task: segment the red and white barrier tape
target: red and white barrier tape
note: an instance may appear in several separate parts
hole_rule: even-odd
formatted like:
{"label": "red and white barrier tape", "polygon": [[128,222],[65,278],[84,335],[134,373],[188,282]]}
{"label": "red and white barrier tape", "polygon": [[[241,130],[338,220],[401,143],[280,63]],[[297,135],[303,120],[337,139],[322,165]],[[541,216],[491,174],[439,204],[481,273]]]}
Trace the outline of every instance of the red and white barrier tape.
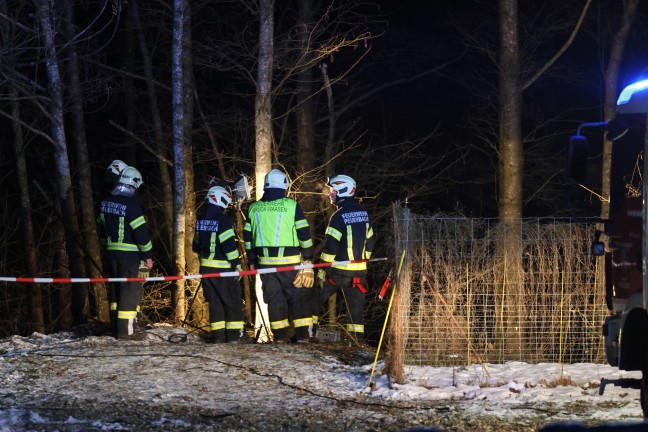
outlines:
{"label": "red and white barrier tape", "polygon": [[245,276],[281,272],[311,268],[329,267],[333,265],[342,265],[354,263],[385,261],[389,258],[373,258],[368,260],[358,260],[340,261],[329,263],[307,264],[267,268],[243,271],[233,271],[203,274],[195,274],[179,276],[162,276],[141,278],[137,277],[125,278],[40,278],[18,277],[0,277],[0,282],[40,283],[80,283],[103,282],[138,282],[161,281],[168,281],[184,279],[192,279]]}

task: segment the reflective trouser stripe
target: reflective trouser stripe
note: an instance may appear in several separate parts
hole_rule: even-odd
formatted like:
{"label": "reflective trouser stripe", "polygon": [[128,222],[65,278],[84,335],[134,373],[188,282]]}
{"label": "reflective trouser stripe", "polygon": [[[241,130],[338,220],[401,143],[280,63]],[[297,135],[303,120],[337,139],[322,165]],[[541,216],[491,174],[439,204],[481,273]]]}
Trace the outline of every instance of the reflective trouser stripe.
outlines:
{"label": "reflective trouser stripe", "polygon": [[346,324],[346,328],[348,332],[363,333],[364,333],[364,325],[360,324]]}
{"label": "reflective trouser stripe", "polygon": [[219,321],[217,322],[212,322],[210,325],[211,330],[214,331],[225,329],[225,321]]}
{"label": "reflective trouser stripe", "polygon": [[125,311],[119,310],[117,315],[118,319],[135,319],[137,314],[137,311]]}
{"label": "reflective trouser stripe", "polygon": [[244,328],[244,322],[242,321],[235,321],[231,322],[226,322],[226,329],[231,330],[239,330]]}
{"label": "reflective trouser stripe", "polygon": [[273,330],[277,330],[289,327],[289,323],[288,319],[283,319],[285,320],[275,321],[270,323],[272,331]]}
{"label": "reflective trouser stripe", "polygon": [[307,318],[295,319],[293,322],[295,328],[309,326],[313,324],[312,316]]}

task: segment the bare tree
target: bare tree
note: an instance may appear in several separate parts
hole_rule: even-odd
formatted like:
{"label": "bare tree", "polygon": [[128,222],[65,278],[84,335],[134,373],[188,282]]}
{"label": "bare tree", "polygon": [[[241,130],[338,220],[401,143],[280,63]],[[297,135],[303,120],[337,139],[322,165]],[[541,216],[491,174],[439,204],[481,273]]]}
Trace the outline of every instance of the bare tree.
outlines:
{"label": "bare tree", "polygon": [[[179,276],[184,276],[186,269],[186,242],[185,238],[186,232],[186,214],[188,209],[186,196],[188,179],[185,175],[185,169],[189,163],[187,159],[186,138],[187,119],[185,115],[185,107],[186,73],[183,60],[185,44],[186,21],[187,5],[185,0],[173,0],[173,35],[171,57],[173,138],[175,179],[174,200],[174,225],[173,245],[175,273]],[[186,309],[185,298],[185,284],[183,279],[179,279],[176,283],[173,297],[174,317],[177,322],[184,322]]]}
{"label": "bare tree", "polygon": [[[630,30],[639,4],[639,0],[625,0],[623,3],[623,11],[619,25],[614,34],[612,39],[608,63],[604,73],[605,87],[603,106],[604,121],[611,121],[615,114],[619,72]],[[603,144],[601,194],[603,198],[601,205],[601,218],[609,218],[610,177],[611,167],[612,141],[605,139]]]}
{"label": "bare tree", "polygon": [[[74,41],[75,35],[73,5],[72,0],[66,0],[63,5],[65,17],[65,31],[68,42],[67,53],[68,82],[67,89],[69,94],[73,144],[75,152],[79,188],[80,204],[80,217],[83,229],[82,230],[83,243],[85,247],[86,263],[90,277],[97,278],[102,277],[101,254],[96,229],[91,172],[86,135],[86,129],[83,109],[84,99],[82,94],[77,51]],[[92,283],[91,288],[94,311],[99,320],[106,323],[109,321],[109,311],[107,290],[104,283]]]}
{"label": "bare tree", "polygon": [[[71,181],[70,168],[64,124],[63,97],[63,87],[59,67],[55,42],[55,37],[56,30],[53,26],[49,0],[37,0],[36,3],[45,51],[46,70],[48,79],[49,107],[51,126],[51,135],[54,142],[54,154],[58,188],[58,197],[61,207],[62,223],[66,234],[65,247],[73,275],[84,274],[81,270],[83,266],[77,244],[79,230]],[[83,284],[77,284],[72,287],[72,312],[75,322],[82,322],[87,304],[87,287]]]}
{"label": "bare tree", "polygon": [[[255,149],[256,161],[255,166],[256,188],[256,199],[260,200],[263,194],[264,176],[272,167],[272,159],[273,145],[271,97],[272,87],[272,74],[274,50],[274,0],[259,0],[259,47],[257,77],[256,84],[257,88],[255,100]],[[260,278],[256,277],[256,300],[258,306],[256,324],[257,329],[263,323],[269,323],[267,306],[263,301],[263,295]],[[266,332],[261,333],[261,339],[265,338],[270,329],[266,328]]]}

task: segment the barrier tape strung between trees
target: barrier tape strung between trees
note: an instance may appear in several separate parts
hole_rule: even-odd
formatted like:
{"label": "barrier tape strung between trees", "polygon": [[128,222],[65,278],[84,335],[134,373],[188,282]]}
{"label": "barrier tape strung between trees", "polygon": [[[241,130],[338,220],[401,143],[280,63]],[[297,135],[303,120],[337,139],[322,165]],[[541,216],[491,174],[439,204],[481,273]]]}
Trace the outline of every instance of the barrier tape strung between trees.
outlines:
{"label": "barrier tape strung between trees", "polygon": [[80,283],[103,282],[138,282],[161,281],[170,281],[184,279],[194,279],[245,276],[299,270],[309,268],[318,268],[355,263],[385,261],[389,258],[384,258],[374,258],[367,260],[358,260],[338,261],[329,263],[305,264],[277,267],[240,271],[232,271],[213,273],[184,275],[180,276],[161,276],[141,278],[142,277],[118,278],[41,278],[19,277],[0,277],[0,282],[39,283]]}

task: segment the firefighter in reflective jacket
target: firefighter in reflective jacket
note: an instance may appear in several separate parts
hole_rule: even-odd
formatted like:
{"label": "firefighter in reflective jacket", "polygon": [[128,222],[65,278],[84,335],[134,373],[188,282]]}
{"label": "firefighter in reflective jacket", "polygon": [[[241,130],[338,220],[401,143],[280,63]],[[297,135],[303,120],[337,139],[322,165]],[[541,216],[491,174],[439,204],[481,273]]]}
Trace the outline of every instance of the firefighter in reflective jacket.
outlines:
{"label": "firefighter in reflective jacket", "polygon": [[[221,186],[213,186],[207,192],[205,209],[201,217],[197,220],[193,248],[199,255],[200,263],[200,273],[203,274],[241,270],[240,257],[235,238],[235,234],[231,218],[224,212],[233,200],[229,191]],[[243,337],[244,322],[242,298],[242,291],[237,278],[229,277],[219,277],[217,278],[203,278],[202,283],[204,296],[209,305],[210,329],[209,343],[237,342]]]}
{"label": "firefighter in reflective jacket", "polygon": [[[289,184],[286,174],[274,168],[265,176],[264,191],[262,199],[250,205],[244,232],[245,245],[251,269],[304,264],[312,264],[313,246],[309,226],[302,209],[297,202],[285,196]],[[311,304],[312,290],[314,283],[314,272],[312,268],[307,269],[261,274],[263,299],[268,306],[270,326],[276,342],[286,342],[289,336],[290,318],[294,327],[297,342],[308,341],[309,335],[308,330],[312,322]]]}
{"label": "firefighter in reflective jacket", "polygon": [[[136,191],[143,183],[141,174],[136,168],[129,166],[124,169],[119,176],[118,181],[110,196],[101,202],[100,211],[97,221],[98,234],[106,248],[106,256],[108,264],[108,273],[110,277],[138,277],[140,260],[144,261],[149,270],[153,267],[152,252],[152,245],[145,218],[141,207],[135,196]],[[116,309],[116,335],[118,339],[127,340],[141,340],[147,337],[145,333],[137,331],[136,320],[142,293],[142,282],[119,282],[111,284],[110,291],[111,315]]]}
{"label": "firefighter in reflective jacket", "polygon": [[[322,262],[334,262],[366,259],[370,259],[375,243],[375,239],[371,222],[368,214],[353,197],[356,190],[356,183],[351,177],[344,175],[338,175],[331,177],[328,181],[331,203],[336,205],[338,209],[331,218],[326,231],[325,245],[320,257]],[[341,290],[347,310],[346,329],[350,336],[354,337],[358,340],[364,340],[364,325],[363,312],[365,303],[367,263],[335,264],[326,269],[322,268],[318,270],[317,280],[321,288],[319,299],[320,305],[327,302],[330,296]]]}

